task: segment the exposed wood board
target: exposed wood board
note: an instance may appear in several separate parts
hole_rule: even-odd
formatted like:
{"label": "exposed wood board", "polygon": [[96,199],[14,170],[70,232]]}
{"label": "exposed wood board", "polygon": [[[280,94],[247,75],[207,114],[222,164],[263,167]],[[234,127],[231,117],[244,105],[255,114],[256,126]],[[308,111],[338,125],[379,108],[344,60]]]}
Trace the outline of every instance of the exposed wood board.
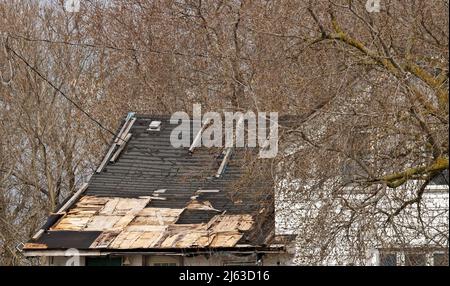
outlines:
{"label": "exposed wood board", "polygon": [[206,231],[192,230],[194,231],[185,232],[181,238],[177,241],[175,243],[173,246],[174,247],[186,248],[189,247],[201,247],[206,246],[206,245],[209,241],[208,237],[211,235]]}
{"label": "exposed wood board", "polygon": [[67,202],[59,209],[57,213],[61,213],[66,211],[69,207],[73,205],[73,204],[87,188],[88,186],[88,184],[86,183],[82,185],[82,186]]}
{"label": "exposed wood board", "polygon": [[23,249],[46,249],[49,247],[45,244],[39,243],[25,243],[23,247]]}
{"label": "exposed wood board", "polygon": [[239,231],[243,231],[243,232],[248,230],[252,228],[253,224],[253,221],[243,220],[245,221],[240,221],[238,228]]}
{"label": "exposed wood board", "polygon": [[127,231],[136,232],[158,232],[163,233],[166,231],[167,227],[163,225],[128,225],[125,230]]}
{"label": "exposed wood board", "polygon": [[203,123],[200,129],[196,135],[189,149],[189,152],[193,154],[194,148],[199,146],[201,141],[203,131],[209,126],[210,122],[212,122],[210,118],[206,118]]}
{"label": "exposed wood board", "polygon": [[137,214],[147,205],[150,200],[149,196],[137,199],[131,199],[121,198],[117,204],[114,213],[120,214],[121,212],[126,211],[124,216],[122,216],[120,220],[119,219],[113,227],[119,229],[124,229],[129,223],[133,221]]}
{"label": "exposed wood board", "polygon": [[167,198],[156,196],[157,195],[149,197],[153,200],[161,200],[165,201],[166,199]]}
{"label": "exposed wood board", "polygon": [[215,223],[217,222],[215,221],[218,221],[222,215],[217,215],[212,218],[210,220],[206,225],[207,230],[208,229]]}
{"label": "exposed wood board", "polygon": [[[250,196],[238,206],[226,195],[232,187],[232,182],[241,176],[240,162],[243,152],[235,148],[225,170],[219,178],[205,181],[200,179],[195,175],[211,171],[215,172],[218,168],[205,170],[205,166],[210,166],[214,163],[217,164],[217,156],[221,148],[195,148],[195,154],[189,156],[186,149],[175,149],[167,143],[173,127],[169,123],[170,118],[162,118],[165,129],[161,132],[152,133],[145,130],[149,120],[154,118],[138,118],[129,132],[133,134],[125,148],[132,142],[135,148],[131,148],[126,152],[122,151],[119,159],[121,164],[107,164],[108,171],[95,174],[91,179],[85,194],[98,196],[98,199],[107,197],[106,202],[113,197],[121,197],[136,198],[140,196],[151,196],[159,193],[159,197],[164,199],[156,199],[148,204],[147,207],[170,208],[184,209],[189,202],[191,196],[198,195],[199,201],[209,201],[214,208],[221,210],[226,210],[229,214],[250,213],[257,213],[257,203],[261,199],[253,189],[247,191],[256,194]],[[98,209],[104,207],[105,202],[89,201],[85,203],[80,203],[73,212],[70,207],[66,215],[76,217],[95,216],[99,214]],[[211,211],[210,216],[204,216],[201,211],[188,213],[182,224],[191,224],[202,223],[213,226],[216,212]],[[155,225],[151,217],[142,219],[138,214],[125,228],[136,225]],[[226,228],[247,229],[249,224],[240,222],[234,225],[225,224]],[[252,245],[259,245],[265,239],[262,234],[261,239],[257,236],[250,236]],[[261,180],[255,189],[269,188],[267,184]],[[162,216],[163,225],[171,226],[170,220],[166,222],[166,217]],[[140,148],[148,148],[149,153],[142,153]],[[165,193],[153,192],[159,189],[166,189]],[[220,192],[214,193],[207,190],[220,190]],[[172,234],[171,230],[167,231],[163,235]],[[123,124],[122,132],[129,124]],[[182,231],[189,232],[191,228],[186,228]],[[169,171],[175,169],[180,171],[174,172]],[[202,219],[195,220],[196,216]],[[215,234],[211,231],[210,237]],[[223,228],[219,233],[224,232]]]}
{"label": "exposed wood board", "polygon": [[127,118],[121,129],[113,142],[117,144],[120,140],[121,137],[124,132],[124,131],[127,127],[130,120],[130,118]]}
{"label": "exposed wood board", "polygon": [[217,193],[221,191],[219,190],[207,190],[203,189],[201,190],[197,190],[196,193]]}
{"label": "exposed wood board", "polygon": [[158,214],[163,217],[176,217],[180,215],[182,213],[183,209],[171,208],[157,208],[145,207],[147,208],[143,208],[138,214],[138,216],[152,216],[154,217]]}
{"label": "exposed wood board", "polygon": [[114,231],[105,231],[93,242],[89,248],[107,248],[113,240],[117,237],[120,232],[121,231],[116,231],[112,230]]}
{"label": "exposed wood board", "polygon": [[73,208],[68,211],[69,212],[77,211],[81,210],[88,211],[99,211],[103,208],[104,204],[80,204],[82,203],[78,204]]}
{"label": "exposed wood board", "polygon": [[58,224],[51,228],[49,229],[54,230],[74,230],[79,231],[84,229],[88,223],[91,217],[87,216],[83,217],[74,217],[66,216],[60,220]]}
{"label": "exposed wood board", "polygon": [[113,229],[116,223],[118,223],[122,217],[123,216],[103,215],[98,215],[92,217],[87,224],[85,228],[85,230],[96,230],[101,231]]}
{"label": "exposed wood board", "polygon": [[209,229],[214,232],[220,232],[241,231],[245,231],[250,229],[253,224],[253,220],[251,215],[221,215],[210,227]]}
{"label": "exposed wood board", "polygon": [[139,201],[137,200],[124,198],[120,198],[117,203],[112,213],[112,214],[119,215],[124,215],[131,211],[133,208],[134,210],[135,204]]}
{"label": "exposed wood board", "polygon": [[104,215],[112,215],[118,203],[120,198],[111,198],[111,199],[107,201],[103,208],[99,211],[99,214]]}
{"label": "exposed wood board", "polygon": [[77,215],[75,214],[81,215],[86,214],[84,215],[92,214],[96,214],[100,211],[103,206],[103,205],[88,206],[78,205],[73,208],[69,210],[66,214],[70,214]]}
{"label": "exposed wood board", "polygon": [[93,206],[99,205],[103,205],[108,201],[111,199],[108,197],[103,197],[89,196],[89,195],[81,198],[77,205],[84,206],[84,205],[88,206],[92,205]]}
{"label": "exposed wood board", "polygon": [[117,229],[123,229],[128,226],[129,223],[135,218],[135,214],[127,214],[127,215],[120,217],[120,219],[115,223],[114,228]]}
{"label": "exposed wood board", "polygon": [[254,221],[252,216],[248,214],[243,214],[245,215],[240,215],[239,223],[238,228],[239,231],[246,231],[250,229],[253,225]]}
{"label": "exposed wood board", "polygon": [[[128,215],[120,216],[104,215],[94,216],[89,222],[85,230],[98,230],[112,228],[125,229],[119,233],[116,231],[107,231],[101,234],[91,246],[93,248],[114,248],[121,249],[148,248],[157,245],[164,248],[215,247],[233,247],[242,236],[238,231],[243,228],[250,228],[252,223],[251,216],[247,215],[227,215],[217,216],[216,221],[212,228],[214,231],[210,232],[206,231],[206,225],[200,224],[184,225],[180,227],[155,225],[143,224],[144,225],[137,224],[136,219],[146,218],[147,219],[153,219],[153,215],[159,214],[179,215],[182,209],[178,209],[175,211],[168,209],[151,209],[147,208],[147,210],[140,210],[140,214],[147,214],[147,216],[143,216],[136,218],[132,210]],[[75,228],[83,226],[86,218],[70,218],[67,223],[61,223],[61,226],[68,228]]]}
{"label": "exposed wood board", "polygon": [[95,210],[87,210],[77,209],[73,209],[66,214],[69,215],[72,217],[81,217],[92,216],[96,214],[98,212]]}
{"label": "exposed wood board", "polygon": [[177,218],[171,217],[163,217],[157,218],[159,217],[143,216],[136,216],[134,219],[128,226],[150,226],[167,225],[171,224],[175,222]]}
{"label": "exposed wood board", "polygon": [[161,243],[161,247],[164,248],[185,248],[192,247],[195,243],[204,233],[192,230],[192,231],[180,233],[168,234]]}
{"label": "exposed wood board", "polygon": [[164,248],[172,248],[175,243],[181,238],[183,234],[181,233],[167,233],[163,239],[161,241],[159,245],[159,247]]}
{"label": "exposed wood board", "polygon": [[233,149],[232,147],[228,147],[226,151],[226,153],[217,172],[215,176],[217,177],[215,178],[220,178],[222,175],[227,165],[233,151]]}
{"label": "exposed wood board", "polygon": [[108,199],[102,198],[98,198],[90,196],[84,196],[76,203],[74,208],[71,209],[50,229],[55,230],[83,230],[87,225],[92,217],[97,214],[100,209],[104,206]]}
{"label": "exposed wood board", "polygon": [[40,229],[39,231],[35,233],[35,235],[31,238],[34,240],[38,239],[44,232],[45,231],[44,229]]}
{"label": "exposed wood board", "polygon": [[139,199],[131,198],[119,198],[119,201],[118,201],[112,214],[117,215],[125,215],[131,213],[129,212],[134,212],[138,213],[141,210],[147,205],[150,200],[150,198],[146,197],[148,198],[137,198]]}
{"label": "exposed wood board", "polygon": [[219,210],[215,209],[209,201],[204,201],[192,200],[186,207],[187,209],[206,210],[213,210],[219,212],[220,212]]}
{"label": "exposed wood board", "polygon": [[207,233],[207,234],[200,237],[194,244],[200,247],[208,247],[214,239],[216,235],[217,234],[211,233]]}
{"label": "exposed wood board", "polygon": [[84,197],[76,204],[75,208],[71,209],[52,229],[57,230],[84,230],[91,231],[96,230],[100,231],[113,229],[115,228],[124,229],[147,204],[150,200],[150,197],[134,198],[106,198]]}
{"label": "exposed wood board", "polygon": [[97,173],[101,173],[105,166],[109,160],[112,154],[116,148],[117,144],[113,143],[115,144],[112,144],[107,153],[103,159],[101,163],[97,169],[96,171]]}
{"label": "exposed wood board", "polygon": [[234,247],[239,240],[240,240],[243,235],[239,233],[219,233],[221,234],[216,234],[209,246],[212,247]]}
{"label": "exposed wood board", "polygon": [[203,231],[189,231],[191,232],[186,232],[176,241],[172,247],[185,248],[191,247],[193,246],[197,246],[196,243],[202,236],[207,235],[207,233]]}
{"label": "exposed wood board", "polygon": [[129,132],[136,120],[136,118],[132,118],[130,122],[129,122],[127,126],[121,135],[119,141],[116,143],[119,145],[124,143],[125,139],[127,136]]}
{"label": "exposed wood board", "polygon": [[206,224],[189,224],[177,225],[175,224],[173,225],[168,226],[168,231],[172,233],[181,233],[189,231],[207,231]]}
{"label": "exposed wood board", "polygon": [[132,133],[127,134],[127,135],[122,143],[116,151],[112,156],[110,160],[110,162],[115,162],[125,147],[130,138],[131,138],[132,134]]}
{"label": "exposed wood board", "polygon": [[144,199],[148,199],[152,197],[150,196],[139,196],[139,198]]}
{"label": "exposed wood board", "polygon": [[[159,247],[166,248],[172,248],[181,247],[179,248],[187,247],[191,247],[196,244],[197,240],[201,239],[202,236],[208,235],[204,224],[192,224],[190,225],[171,225],[167,227],[166,235],[162,238],[159,244]],[[203,239],[201,242],[205,240]]]}
{"label": "exposed wood board", "polygon": [[165,225],[172,224],[176,222],[180,214],[182,213],[183,209],[156,208],[144,208],[139,212],[135,218],[129,225]]}
{"label": "exposed wood board", "polygon": [[143,232],[134,232],[122,231],[112,242],[109,246],[109,248],[126,249],[131,248],[132,244],[139,238],[142,233]]}
{"label": "exposed wood board", "polygon": [[164,233],[163,231],[150,231],[146,232],[142,232],[140,236],[130,245],[130,248],[148,248],[152,247],[160,241]]}

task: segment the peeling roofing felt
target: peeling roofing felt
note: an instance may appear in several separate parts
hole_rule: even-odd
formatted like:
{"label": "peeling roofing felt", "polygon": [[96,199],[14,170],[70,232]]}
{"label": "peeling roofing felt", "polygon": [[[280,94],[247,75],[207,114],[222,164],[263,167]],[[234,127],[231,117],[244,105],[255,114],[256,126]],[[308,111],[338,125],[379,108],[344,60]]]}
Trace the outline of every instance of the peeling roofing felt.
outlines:
{"label": "peeling roofing felt", "polygon": [[[170,124],[168,116],[137,116],[135,120],[131,119],[123,123],[121,130],[126,133],[120,135],[128,140],[115,140],[112,146],[103,160],[104,163],[92,177],[87,188],[69,209],[50,217],[44,228],[44,233],[25,244],[24,250],[63,249],[74,248],[99,250],[150,249],[229,248],[238,245],[263,246],[271,233],[261,228],[270,229],[273,224],[273,207],[261,206],[260,201],[271,199],[272,186],[266,182],[260,182],[253,190],[246,190],[241,199],[237,199],[233,192],[233,182],[237,181],[242,174],[243,157],[239,148],[235,148],[222,176],[218,178],[215,175],[223,159],[225,149],[198,147],[190,154],[189,147],[175,149],[170,143],[170,134],[177,124]],[[147,130],[151,121],[161,121],[159,131]]]}

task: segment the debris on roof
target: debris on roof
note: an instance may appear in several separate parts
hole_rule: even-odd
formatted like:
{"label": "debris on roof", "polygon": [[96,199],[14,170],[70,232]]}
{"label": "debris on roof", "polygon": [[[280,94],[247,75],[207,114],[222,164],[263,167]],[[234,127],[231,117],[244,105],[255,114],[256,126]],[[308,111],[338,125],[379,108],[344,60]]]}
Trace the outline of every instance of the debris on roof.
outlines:
{"label": "debris on roof", "polygon": [[210,210],[220,212],[220,210],[215,209],[209,201],[205,201],[201,202],[195,199],[194,198],[186,207],[186,209],[206,210]]}
{"label": "debris on roof", "polygon": [[[170,125],[170,117],[145,117],[134,115],[128,117],[107,154],[86,188],[70,201],[70,205],[60,211],[46,226],[41,234],[25,244],[24,250],[77,248],[82,249],[112,249],[208,248],[235,247],[238,243],[255,246],[263,245],[267,235],[258,229],[261,224],[256,219],[267,218],[267,224],[273,224],[273,215],[264,215],[259,217],[260,201],[267,199],[272,187],[266,182],[257,182],[252,189],[241,191],[239,200],[229,194],[233,189],[233,183],[241,177],[243,155],[240,150],[227,147],[221,163],[217,155],[223,148],[210,148],[195,146],[195,152],[189,152],[189,147],[175,148],[170,143],[170,133],[176,125]],[[147,128],[155,121],[160,121],[162,127],[159,132],[148,132]]]}
{"label": "debris on roof", "polygon": [[[218,210],[213,209],[209,202],[200,203],[196,201],[190,203],[183,209],[160,208],[146,207],[150,201],[150,197],[132,198],[83,196],[47,233],[47,237],[56,237],[60,233],[69,231],[78,235],[97,233],[98,235],[90,245],[86,245],[86,248],[108,248],[117,249],[156,248],[221,247],[233,247],[243,235],[243,233],[251,228],[253,224],[253,217],[247,214],[237,215],[217,214]],[[205,212],[213,210],[216,214],[206,223],[178,224],[177,220],[183,212],[194,207],[196,211]],[[26,249],[41,249],[53,247],[42,242],[46,241],[45,236],[43,240],[39,239],[35,242],[25,245]]]}

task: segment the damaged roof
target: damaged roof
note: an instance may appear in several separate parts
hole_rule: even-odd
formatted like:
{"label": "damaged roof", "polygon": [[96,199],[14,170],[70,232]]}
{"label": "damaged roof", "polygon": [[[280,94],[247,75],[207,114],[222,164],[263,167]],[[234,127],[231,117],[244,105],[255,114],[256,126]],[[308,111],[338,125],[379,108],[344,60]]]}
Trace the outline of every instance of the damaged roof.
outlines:
{"label": "damaged roof", "polygon": [[[261,181],[253,185],[252,189],[236,192],[233,184],[242,177],[245,152],[245,148],[235,148],[227,162],[223,162],[227,149],[199,147],[190,152],[189,147],[175,148],[170,144],[170,136],[173,130],[179,124],[171,124],[168,116],[140,116],[127,117],[123,123],[118,136],[112,143],[102,162],[88,184],[65,203],[56,214],[51,215],[41,231],[23,247],[25,251],[74,248],[100,250],[153,249],[220,248],[248,246],[254,247],[266,245],[274,225],[272,184]],[[225,167],[222,175],[216,176],[218,170],[222,163]],[[191,134],[191,143],[196,134]]]}

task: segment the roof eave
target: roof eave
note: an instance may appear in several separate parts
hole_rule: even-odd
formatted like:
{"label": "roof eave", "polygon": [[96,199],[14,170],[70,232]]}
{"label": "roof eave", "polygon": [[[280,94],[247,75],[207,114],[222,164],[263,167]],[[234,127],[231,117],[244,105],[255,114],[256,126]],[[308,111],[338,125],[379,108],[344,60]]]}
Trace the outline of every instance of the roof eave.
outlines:
{"label": "roof eave", "polygon": [[[286,249],[285,246],[276,245],[272,246],[251,246],[229,247],[205,248],[159,248],[137,249],[89,249],[77,250],[76,254],[79,256],[92,256],[115,255],[135,255],[139,254],[144,255],[148,254],[159,255],[182,255],[180,256],[192,255],[211,254],[220,252],[235,253],[285,253]],[[74,256],[75,252],[65,249],[24,249],[22,253],[26,257],[49,256]]]}

